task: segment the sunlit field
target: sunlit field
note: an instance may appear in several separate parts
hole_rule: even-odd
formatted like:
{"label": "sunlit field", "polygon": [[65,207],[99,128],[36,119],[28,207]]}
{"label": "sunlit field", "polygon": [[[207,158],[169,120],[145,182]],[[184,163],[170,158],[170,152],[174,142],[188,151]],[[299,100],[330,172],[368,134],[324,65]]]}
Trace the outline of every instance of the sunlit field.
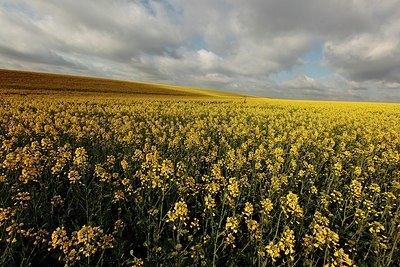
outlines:
{"label": "sunlit field", "polygon": [[254,98],[230,94],[159,87],[150,95],[144,88],[132,94],[130,89],[95,92],[82,89],[21,88],[4,79],[0,92],[0,266],[9,266],[188,266],[400,266],[400,106],[395,104],[294,101]]}

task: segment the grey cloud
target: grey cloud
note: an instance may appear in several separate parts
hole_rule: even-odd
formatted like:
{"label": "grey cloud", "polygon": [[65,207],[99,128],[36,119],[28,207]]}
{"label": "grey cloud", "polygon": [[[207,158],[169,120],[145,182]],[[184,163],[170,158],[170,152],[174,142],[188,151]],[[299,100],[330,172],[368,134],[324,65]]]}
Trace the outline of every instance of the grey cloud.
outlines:
{"label": "grey cloud", "polygon": [[400,36],[400,35],[391,35],[387,37],[374,36],[369,35],[355,37],[348,40],[326,43],[324,50],[326,63],[331,65],[338,69],[342,74],[350,79],[358,81],[379,80],[400,82],[400,54],[397,52],[400,51],[400,39],[395,36]]}
{"label": "grey cloud", "polygon": [[78,68],[85,69],[85,67],[67,60],[63,57],[51,51],[45,51],[47,50],[39,51],[35,51],[35,53],[29,53],[31,54],[21,52],[7,47],[0,46],[0,54],[4,56],[4,57],[16,59],[25,62],[37,63],[42,64],[61,66],[72,68]]}
{"label": "grey cloud", "polygon": [[117,60],[123,62],[129,61],[132,57],[136,57],[142,53],[154,54],[159,55],[167,52],[169,48],[175,49],[181,43],[181,38],[178,31],[160,7],[154,6],[158,11],[153,14],[147,13],[147,9],[133,2],[118,0],[120,1],[59,1],[55,2],[49,1],[37,1],[33,2],[33,8],[38,12],[51,14],[41,20],[39,24],[48,37],[58,40],[61,44],[60,49],[65,49],[75,52],[107,57],[112,60]]}
{"label": "grey cloud", "polygon": [[[13,66],[20,68],[28,67],[33,69],[63,72],[203,87],[259,95],[277,97],[326,99],[351,98],[368,99],[368,95],[377,98],[386,90],[391,90],[390,96],[398,99],[400,70],[399,45],[400,39],[399,0],[337,1],[300,0],[296,1],[251,0],[247,1],[237,0],[147,0],[85,1],[71,0],[49,1],[42,0],[28,1],[6,1],[0,7],[0,59],[2,67]],[[271,79],[271,74],[290,69],[294,66],[305,62],[300,58],[317,42],[324,44],[324,64],[332,68],[334,75],[329,82],[323,82],[314,77],[298,76],[291,80],[278,84]]]}
{"label": "grey cloud", "polygon": [[330,38],[342,38],[357,33],[375,30],[379,27],[378,15],[386,15],[387,11],[396,6],[396,1],[385,1],[385,4],[378,0],[366,1],[330,1],[308,0],[299,0],[297,1],[285,0],[276,1],[272,0],[252,0],[248,1],[234,0],[240,15],[240,19],[246,30],[252,33],[251,35],[262,36],[265,34],[280,32],[292,32],[305,31]]}

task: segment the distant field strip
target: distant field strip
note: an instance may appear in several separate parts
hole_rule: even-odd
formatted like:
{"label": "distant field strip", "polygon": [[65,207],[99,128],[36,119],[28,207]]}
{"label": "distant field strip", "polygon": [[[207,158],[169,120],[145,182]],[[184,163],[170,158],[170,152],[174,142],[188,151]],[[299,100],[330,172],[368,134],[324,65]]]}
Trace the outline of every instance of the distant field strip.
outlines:
{"label": "distant field strip", "polygon": [[33,94],[57,94],[74,93],[97,94],[101,93],[112,94],[152,95],[169,96],[207,97],[205,96],[220,97],[239,97],[242,95],[215,91],[160,84],[156,84],[115,80],[87,77],[74,76],[54,74],[19,71],[7,70],[0,70],[0,93]]}

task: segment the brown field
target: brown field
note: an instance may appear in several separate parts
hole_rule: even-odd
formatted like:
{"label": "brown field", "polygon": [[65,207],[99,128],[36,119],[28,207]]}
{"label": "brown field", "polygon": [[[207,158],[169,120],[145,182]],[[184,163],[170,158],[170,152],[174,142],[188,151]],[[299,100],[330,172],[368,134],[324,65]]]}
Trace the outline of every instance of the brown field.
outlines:
{"label": "brown field", "polygon": [[139,82],[125,81],[79,76],[75,76],[55,74],[31,72],[23,71],[7,70],[0,69],[0,94],[13,95],[61,95],[64,97],[67,95],[82,95],[111,96],[142,97],[166,96],[171,97],[225,97],[234,98],[239,97],[243,99],[244,95],[193,88],[160,84],[154,84]]}

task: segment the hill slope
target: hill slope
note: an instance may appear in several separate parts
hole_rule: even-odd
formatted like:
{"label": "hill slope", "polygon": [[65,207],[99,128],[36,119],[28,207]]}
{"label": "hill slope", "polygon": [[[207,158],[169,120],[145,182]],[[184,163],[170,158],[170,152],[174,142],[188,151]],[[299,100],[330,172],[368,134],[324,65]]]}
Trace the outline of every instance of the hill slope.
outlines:
{"label": "hill slope", "polygon": [[0,93],[13,94],[48,94],[71,93],[119,94],[139,96],[152,96],[150,95],[201,97],[243,97],[244,95],[192,88],[159,84],[144,83],[140,82],[124,81],[91,77],[75,76],[33,72],[9,70],[0,70]]}

